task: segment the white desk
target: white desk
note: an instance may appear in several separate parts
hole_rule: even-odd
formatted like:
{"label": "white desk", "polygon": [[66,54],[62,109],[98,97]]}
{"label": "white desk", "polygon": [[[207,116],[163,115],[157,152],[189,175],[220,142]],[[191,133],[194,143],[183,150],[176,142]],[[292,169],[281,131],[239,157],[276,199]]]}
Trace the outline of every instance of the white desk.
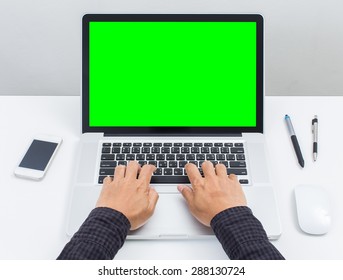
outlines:
{"label": "white desk", "polygon": [[[0,229],[0,259],[55,259],[60,252],[68,239],[65,233],[66,208],[70,194],[71,178],[75,160],[75,153],[80,131],[80,97],[24,97],[0,96],[0,103]],[[343,188],[342,184],[343,162],[343,131],[342,118],[343,97],[265,97],[265,130],[269,147],[272,171],[280,212],[283,229],[283,233],[279,240],[273,243],[287,259],[343,259]],[[117,255],[116,259],[227,259],[225,254],[217,240],[137,241],[127,241]],[[314,183],[323,185],[331,196],[333,212],[333,225],[330,232],[323,236],[311,236],[300,232],[295,214],[294,191],[295,184]],[[54,134],[63,137],[64,141],[43,181],[37,182],[16,178],[13,174],[14,169],[31,138],[38,133]],[[285,114],[290,114],[305,160],[305,169],[300,169],[283,119]],[[316,113],[319,118],[319,153],[317,163],[312,161],[312,149],[311,120]]]}

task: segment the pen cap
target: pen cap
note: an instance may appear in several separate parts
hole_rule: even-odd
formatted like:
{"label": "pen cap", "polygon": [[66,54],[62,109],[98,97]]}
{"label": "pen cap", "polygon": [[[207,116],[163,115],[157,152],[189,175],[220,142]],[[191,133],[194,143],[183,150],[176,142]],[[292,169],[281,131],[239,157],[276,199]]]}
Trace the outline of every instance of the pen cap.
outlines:
{"label": "pen cap", "polygon": [[287,125],[288,131],[289,129],[289,134],[291,135],[295,135],[295,132],[293,127],[289,116],[287,115],[285,115],[285,120]]}
{"label": "pen cap", "polygon": [[314,117],[314,119],[312,119],[312,126],[313,138],[314,144],[318,145],[317,144],[318,140],[318,119],[316,114]]}

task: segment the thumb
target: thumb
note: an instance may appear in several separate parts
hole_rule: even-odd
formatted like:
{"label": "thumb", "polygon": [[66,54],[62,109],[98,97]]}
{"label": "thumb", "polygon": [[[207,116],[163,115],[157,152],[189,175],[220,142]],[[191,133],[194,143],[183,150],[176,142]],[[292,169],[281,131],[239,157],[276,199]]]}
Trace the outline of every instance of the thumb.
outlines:
{"label": "thumb", "polygon": [[155,209],[159,196],[155,189],[154,188],[150,188],[149,193],[149,210],[151,214],[152,215]]}
{"label": "thumb", "polygon": [[193,201],[193,190],[189,187],[184,185],[180,185],[178,186],[177,187],[178,191],[181,193],[187,202],[188,205],[192,205]]}

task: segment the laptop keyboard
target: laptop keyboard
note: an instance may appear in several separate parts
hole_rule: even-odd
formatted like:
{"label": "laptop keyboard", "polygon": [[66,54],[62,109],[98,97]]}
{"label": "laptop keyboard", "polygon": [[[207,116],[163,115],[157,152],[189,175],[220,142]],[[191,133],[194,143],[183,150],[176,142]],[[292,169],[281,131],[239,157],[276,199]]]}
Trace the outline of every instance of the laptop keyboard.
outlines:
{"label": "laptop keyboard", "polygon": [[249,179],[239,177],[248,175],[247,168],[244,144],[243,142],[216,142],[212,143],[208,142],[177,143],[145,142],[141,143],[133,142],[103,142],[101,149],[101,157],[98,178],[98,183],[102,184],[105,177],[114,175],[114,168],[119,165],[126,165],[130,161],[136,160],[142,166],[146,164],[151,164],[156,166],[157,168],[152,177],[151,183],[164,183],[168,184],[177,183],[190,183],[184,166],[188,163],[194,163],[198,168],[200,173],[204,175],[201,166],[205,160],[210,161],[215,165],[221,163],[225,165],[227,169],[227,174],[234,174],[238,175],[241,184],[249,184]]}

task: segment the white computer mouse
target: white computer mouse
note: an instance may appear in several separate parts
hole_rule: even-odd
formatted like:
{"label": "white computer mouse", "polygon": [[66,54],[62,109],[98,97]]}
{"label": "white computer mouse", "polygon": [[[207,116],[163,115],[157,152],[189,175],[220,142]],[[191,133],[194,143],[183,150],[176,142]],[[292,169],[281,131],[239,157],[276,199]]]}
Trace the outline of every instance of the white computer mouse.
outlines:
{"label": "white computer mouse", "polygon": [[298,220],[300,228],[305,232],[309,234],[317,235],[321,235],[327,233],[331,226],[331,210],[329,197],[326,191],[323,187],[316,185],[299,185],[295,187],[295,196],[297,212]]}

